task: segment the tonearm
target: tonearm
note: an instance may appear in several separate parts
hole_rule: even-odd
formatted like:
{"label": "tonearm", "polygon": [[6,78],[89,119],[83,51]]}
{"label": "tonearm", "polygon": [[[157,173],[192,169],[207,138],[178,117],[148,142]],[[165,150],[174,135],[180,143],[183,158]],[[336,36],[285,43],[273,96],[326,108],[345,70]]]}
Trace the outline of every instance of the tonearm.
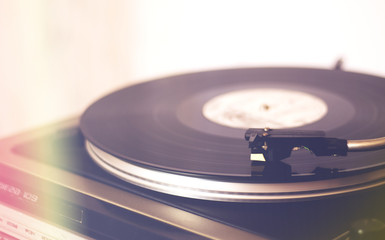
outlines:
{"label": "tonearm", "polygon": [[359,140],[349,140],[325,137],[324,131],[296,130],[272,129],[266,128],[262,129],[256,128],[249,128],[245,134],[245,138],[249,143],[249,147],[251,150],[250,160],[264,162],[264,161],[269,162],[279,161],[289,157],[293,149],[302,147],[308,149],[317,156],[346,156],[347,152],[366,151],[377,150],[385,148],[385,137],[379,138]]}

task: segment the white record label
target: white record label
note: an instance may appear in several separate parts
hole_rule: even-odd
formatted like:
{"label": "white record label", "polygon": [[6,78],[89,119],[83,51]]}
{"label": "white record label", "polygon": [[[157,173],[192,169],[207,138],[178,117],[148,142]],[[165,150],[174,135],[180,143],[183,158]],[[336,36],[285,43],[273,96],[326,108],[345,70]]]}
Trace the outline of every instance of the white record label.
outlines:
{"label": "white record label", "polygon": [[306,93],[297,91],[282,89],[262,88],[250,89],[230,92],[215,97],[208,101],[203,107],[203,115],[212,122],[229,127],[246,129],[247,128],[288,128],[299,127],[316,122],[325,116],[328,110],[327,105],[322,99],[313,95]]}

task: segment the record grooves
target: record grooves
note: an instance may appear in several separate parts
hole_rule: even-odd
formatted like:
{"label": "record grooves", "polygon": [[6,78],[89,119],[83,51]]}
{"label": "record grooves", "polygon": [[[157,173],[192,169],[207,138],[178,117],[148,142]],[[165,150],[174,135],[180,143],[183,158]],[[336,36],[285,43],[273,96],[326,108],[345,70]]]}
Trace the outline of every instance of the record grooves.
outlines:
{"label": "record grooves", "polygon": [[[82,132],[87,140],[88,151],[97,163],[109,172],[132,183],[155,190],[183,196],[217,200],[242,201],[243,194],[255,196],[245,201],[269,200],[263,199],[263,184],[268,184],[273,190],[267,194],[273,201],[272,192],[281,198],[287,190],[293,199],[344,193],[383,184],[384,150],[365,152],[354,152],[345,157],[317,157],[303,149],[293,152],[291,157],[282,161],[291,166],[291,178],[272,182],[263,176],[256,176],[252,173],[248,146],[243,137],[245,129],[241,128],[225,126],[207,119],[202,111],[206,103],[218,96],[228,93],[253,89],[264,90],[300,92],[321,100],[327,107],[327,112],[318,120],[291,128],[295,130],[323,130],[327,136],[348,139],[365,139],[385,136],[385,129],[380,126],[385,120],[385,106],[379,103],[383,102],[385,89],[384,79],[368,75],[332,70],[289,68],[249,68],[212,71],[188,74],[165,78],[132,86],[113,93],[99,100],[89,107],[81,118],[80,125]],[[174,189],[164,190],[163,186],[171,184],[162,177],[151,180],[152,176],[158,174],[175,178],[178,183]],[[279,108],[265,103],[262,110],[271,115]],[[197,190],[183,194],[192,186],[183,179],[199,182]],[[306,197],[297,190],[306,185]],[[232,196],[210,195],[221,191]],[[145,172],[150,171],[149,175],[138,174],[138,169]],[[298,105],[297,112],[303,114],[302,105]],[[324,172],[331,172],[334,174],[318,174],[320,169]],[[211,184],[214,187],[200,188]],[[247,184],[247,188],[236,184]],[[281,114],[282,118],[289,114]],[[153,186],[153,182],[160,182]],[[326,186],[332,186],[329,190]]]}

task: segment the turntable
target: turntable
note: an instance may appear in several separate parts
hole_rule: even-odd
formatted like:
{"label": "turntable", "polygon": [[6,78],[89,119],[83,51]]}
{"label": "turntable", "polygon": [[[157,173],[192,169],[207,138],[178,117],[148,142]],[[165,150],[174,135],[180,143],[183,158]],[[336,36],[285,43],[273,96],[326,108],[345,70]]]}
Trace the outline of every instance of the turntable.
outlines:
{"label": "turntable", "polygon": [[[0,198],[4,212],[0,217],[0,227],[5,235],[32,239],[31,232],[55,239],[67,239],[75,236],[84,239],[216,239],[378,239],[385,235],[384,185],[385,181],[385,104],[385,78],[335,70],[294,68],[244,68],[200,72],[168,77],[128,87],[103,97],[90,106],[80,117],[3,140],[0,151]],[[37,228],[27,228],[26,218],[35,224],[47,224],[48,234]]]}

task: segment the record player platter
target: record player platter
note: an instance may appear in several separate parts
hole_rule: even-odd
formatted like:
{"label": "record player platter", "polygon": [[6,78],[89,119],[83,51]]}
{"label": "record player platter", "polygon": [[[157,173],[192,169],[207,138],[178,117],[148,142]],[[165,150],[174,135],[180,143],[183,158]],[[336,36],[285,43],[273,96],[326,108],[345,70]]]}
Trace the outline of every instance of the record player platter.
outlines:
{"label": "record player platter", "polygon": [[371,139],[385,136],[385,130],[382,126],[385,121],[385,79],[373,76],[335,70],[291,68],[246,68],[201,72],[169,77],[128,87],[101,98],[87,109],[80,119],[80,128],[86,139],[87,150],[95,162],[108,172],[124,180],[148,189],[185,197],[224,201],[282,201],[315,198],[342,194],[383,185],[385,181],[385,149],[361,152],[348,152],[346,156],[317,156],[305,146],[296,146],[288,157],[276,162],[251,161],[248,143],[244,138],[246,130],[250,128],[262,128],[281,129],[295,132],[308,131],[321,131],[328,137],[342,139]]}

